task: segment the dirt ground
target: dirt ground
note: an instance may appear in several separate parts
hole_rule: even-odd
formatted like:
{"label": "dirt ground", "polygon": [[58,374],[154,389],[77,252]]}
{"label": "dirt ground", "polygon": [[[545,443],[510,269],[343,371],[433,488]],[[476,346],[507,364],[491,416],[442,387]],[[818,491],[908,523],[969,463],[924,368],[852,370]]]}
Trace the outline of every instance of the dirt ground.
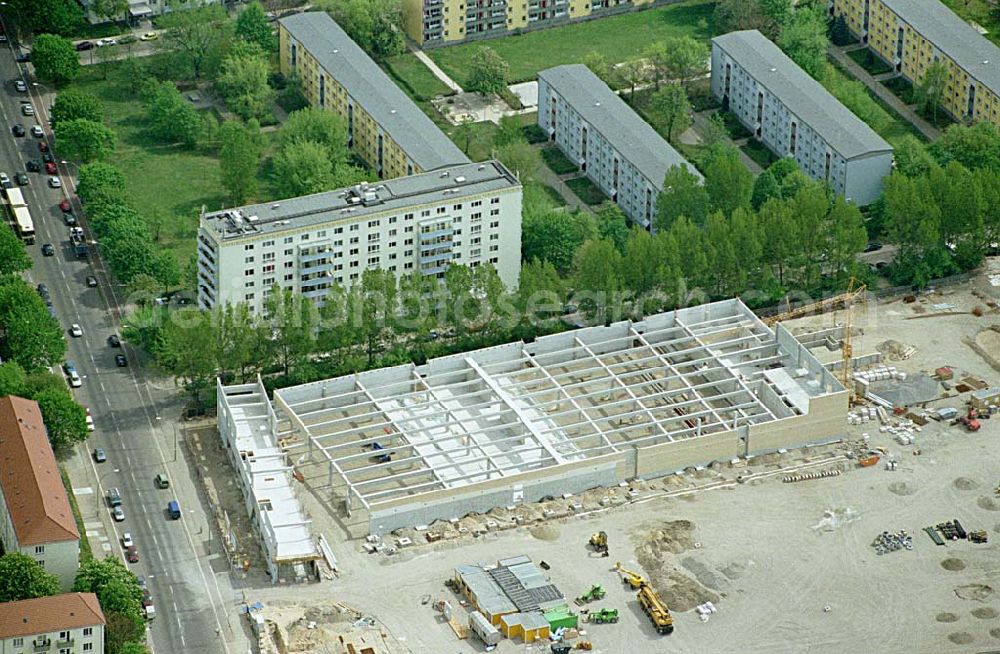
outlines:
{"label": "dirt ground", "polygon": [[[549,564],[548,575],[571,601],[596,582],[609,592],[594,608],[618,608],[622,618],[616,625],[583,625],[585,638],[602,654],[678,652],[962,652],[1000,650],[1000,496],[993,494],[1000,479],[995,443],[1000,436],[999,414],[975,434],[934,420],[922,428],[912,445],[900,446],[874,424],[844,425],[844,443],[759,457],[737,464],[718,464],[684,474],[591,492],[578,497],[430,526],[445,535],[440,542],[403,547],[393,555],[362,553],[361,541],[345,541],[336,521],[308,507],[339,558],[340,575],[334,582],[289,588],[259,587],[249,600],[327,602],[332,597],[380,620],[388,640],[405,652],[455,654],[485,650],[474,637],[462,642],[424,599],[449,599],[464,617],[458,598],[442,584],[459,563],[486,563],[522,553]],[[867,314],[856,319],[855,353],[872,352],[891,339],[913,354],[890,363],[910,375],[952,365],[958,378],[969,375],[1000,386],[1000,374],[974,346],[990,355],[996,341],[982,332],[1000,324],[1000,317],[967,287],[923,297],[911,305],[899,300],[868,307]],[[659,637],[613,567],[615,562],[648,576],[673,609],[676,631]],[[922,529],[957,517],[967,530],[987,529],[991,542],[982,545],[960,540],[937,547]],[[895,471],[880,465],[861,469],[844,455],[858,446],[863,434],[898,461]],[[882,531],[910,533],[914,548],[877,555],[871,543]],[[796,332],[843,323],[842,313],[787,323]],[[591,532],[607,531],[611,557],[602,559],[585,546]],[[504,640],[497,652],[548,652],[548,643],[530,645]],[[783,484],[785,474],[839,471],[840,475]],[[950,391],[927,407],[961,406],[966,398]],[[703,622],[693,608],[708,600],[719,610]],[[424,544],[423,534],[409,529],[399,535]],[[987,308],[982,317],[970,314],[976,305]]]}

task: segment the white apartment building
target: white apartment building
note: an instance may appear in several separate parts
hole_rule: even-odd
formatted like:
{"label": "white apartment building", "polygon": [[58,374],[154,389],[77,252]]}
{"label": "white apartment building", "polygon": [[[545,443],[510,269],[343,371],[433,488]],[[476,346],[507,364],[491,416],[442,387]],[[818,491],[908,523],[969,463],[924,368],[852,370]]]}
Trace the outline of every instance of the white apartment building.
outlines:
{"label": "white apartment building", "polygon": [[668,170],[674,166],[682,166],[701,179],[701,174],[585,65],[577,64],[557,66],[540,72],[538,78],[538,125],[548,132],[550,139],[635,223],[649,230],[656,214],[656,201]]}
{"label": "white apartment building", "polygon": [[516,288],[520,267],[522,189],[518,179],[497,161],[453,166],[425,173],[264,204],[202,214],[198,238],[199,307],[207,308],[245,302],[254,312],[261,312],[273,284],[300,293],[320,305],[334,283],[349,287],[368,268],[390,270],[399,277],[415,272],[441,278],[450,263],[468,265],[493,264],[507,288]]}
{"label": "white apartment building", "polygon": [[757,30],[745,30],[718,36],[712,39],[712,60],[711,87],[714,95],[762,142],[777,155],[793,157],[803,171],[814,179],[826,181],[834,191],[860,206],[871,204],[881,195],[883,178],[892,170],[892,147]]}
{"label": "white apartment building", "polygon": [[59,595],[0,604],[0,654],[104,654],[105,619],[96,595],[92,593],[69,593]]}
{"label": "white apartment building", "polygon": [[[114,20],[126,20],[133,24],[170,12],[176,9],[181,10],[211,5],[218,5],[223,4],[223,0],[188,0],[184,2],[174,2],[170,0],[128,0],[128,7],[127,12]],[[106,23],[112,20],[104,16],[97,15],[92,9],[91,5],[93,4],[91,0],[78,0],[88,21],[92,24]]]}
{"label": "white apartment building", "polygon": [[17,551],[36,560],[45,570],[58,578],[62,589],[67,592],[72,586],[79,566],[79,533],[37,403],[20,397],[7,396],[0,398],[0,514],[0,544],[6,552]]}

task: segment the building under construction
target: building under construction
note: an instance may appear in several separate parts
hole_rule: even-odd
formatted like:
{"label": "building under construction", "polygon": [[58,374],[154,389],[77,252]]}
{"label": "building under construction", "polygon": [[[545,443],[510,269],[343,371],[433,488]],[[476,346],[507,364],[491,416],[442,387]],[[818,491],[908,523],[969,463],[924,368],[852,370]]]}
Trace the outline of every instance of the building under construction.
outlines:
{"label": "building under construction", "polygon": [[841,383],[780,324],[770,329],[739,300],[727,300],[647,317],[542,337],[532,343],[517,342],[431,360],[422,366],[401,365],[275,391],[273,405],[283,442],[297,442],[296,454],[328,467],[329,498],[350,512],[364,512],[372,534],[417,525],[614,484],[629,478],[653,478],[697,465],[837,439],[842,432],[848,399]]}

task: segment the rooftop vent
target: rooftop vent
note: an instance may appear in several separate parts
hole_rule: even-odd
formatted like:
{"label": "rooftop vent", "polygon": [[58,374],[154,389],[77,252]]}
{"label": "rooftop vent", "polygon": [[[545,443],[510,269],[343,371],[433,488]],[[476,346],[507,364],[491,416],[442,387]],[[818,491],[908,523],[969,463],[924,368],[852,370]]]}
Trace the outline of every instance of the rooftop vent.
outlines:
{"label": "rooftop vent", "polygon": [[466,178],[463,176],[459,176],[455,178],[455,182],[458,183],[462,183],[466,181]]}
{"label": "rooftop vent", "polygon": [[485,170],[486,166],[484,164],[480,164],[477,169],[477,170],[481,171]]}
{"label": "rooftop vent", "polygon": [[272,210],[277,210],[280,206],[280,204],[279,204],[275,203],[277,204],[272,204],[271,207]]}
{"label": "rooftop vent", "polygon": [[246,221],[250,223],[255,223],[259,220],[259,216],[255,215],[251,215],[251,216],[246,217]]}
{"label": "rooftop vent", "polygon": [[601,105],[599,101],[597,103],[596,101],[594,107],[600,107]]}
{"label": "rooftop vent", "polygon": [[450,175],[450,171],[445,171],[441,173],[440,177],[443,178],[447,177]]}

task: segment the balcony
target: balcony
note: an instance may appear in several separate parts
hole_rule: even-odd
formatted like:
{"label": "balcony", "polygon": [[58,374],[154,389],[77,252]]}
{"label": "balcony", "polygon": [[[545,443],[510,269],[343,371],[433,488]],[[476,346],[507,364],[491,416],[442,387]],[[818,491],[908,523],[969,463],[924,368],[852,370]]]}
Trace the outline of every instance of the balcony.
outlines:
{"label": "balcony", "polygon": [[442,237],[449,237],[454,234],[454,230],[452,226],[448,225],[448,226],[435,229],[425,232],[421,230],[420,237],[420,242],[426,242]]}
{"label": "balcony", "polygon": [[198,251],[199,255],[199,259],[205,261],[210,264],[213,269],[215,269],[217,264],[213,253],[208,252],[205,248],[199,246]]}
{"label": "balcony", "polygon": [[421,265],[438,263],[444,261],[451,261],[454,257],[454,253],[448,251],[426,256],[421,255],[419,259]]}
{"label": "balcony", "polygon": [[305,264],[309,262],[316,261],[321,259],[328,258],[332,250],[330,247],[324,247],[319,249],[310,251],[302,250],[299,254],[299,259],[300,263]]}
{"label": "balcony", "polygon": [[32,651],[38,653],[42,652],[46,652],[50,650],[52,646],[51,640],[38,641],[40,640],[36,640],[32,642],[33,647]]}
{"label": "balcony", "polygon": [[302,291],[302,296],[312,299],[325,298],[329,291],[329,286],[313,287],[307,288],[303,286]]}

